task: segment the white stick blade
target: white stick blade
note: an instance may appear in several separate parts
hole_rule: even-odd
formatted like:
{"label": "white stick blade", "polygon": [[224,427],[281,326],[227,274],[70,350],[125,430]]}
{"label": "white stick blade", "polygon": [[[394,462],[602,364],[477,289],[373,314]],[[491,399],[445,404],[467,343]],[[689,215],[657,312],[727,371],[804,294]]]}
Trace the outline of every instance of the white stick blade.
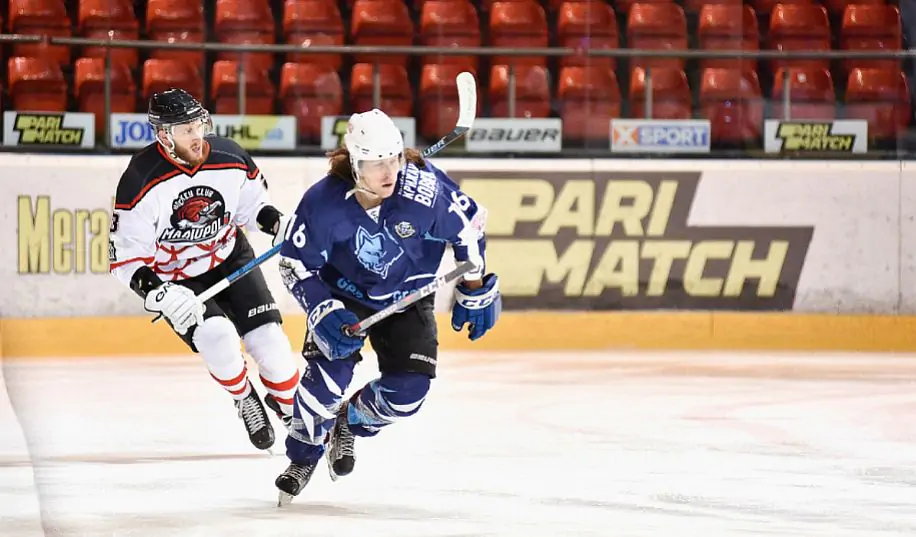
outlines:
{"label": "white stick blade", "polygon": [[469,72],[462,72],[456,77],[456,81],[459,97],[459,117],[457,121],[457,126],[470,129],[476,116],[477,106],[477,85],[474,76]]}

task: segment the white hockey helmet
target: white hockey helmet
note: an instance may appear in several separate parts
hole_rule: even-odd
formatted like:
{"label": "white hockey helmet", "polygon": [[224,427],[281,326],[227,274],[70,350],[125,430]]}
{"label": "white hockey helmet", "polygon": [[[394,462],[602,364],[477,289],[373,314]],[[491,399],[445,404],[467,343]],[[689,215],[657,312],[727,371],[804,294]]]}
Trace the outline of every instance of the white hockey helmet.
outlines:
{"label": "white hockey helmet", "polygon": [[403,136],[400,130],[390,117],[377,108],[366,112],[353,114],[349,119],[347,132],[344,136],[344,144],[348,151],[354,175],[358,174],[360,161],[378,160],[398,156],[403,159],[404,153],[404,145]]}

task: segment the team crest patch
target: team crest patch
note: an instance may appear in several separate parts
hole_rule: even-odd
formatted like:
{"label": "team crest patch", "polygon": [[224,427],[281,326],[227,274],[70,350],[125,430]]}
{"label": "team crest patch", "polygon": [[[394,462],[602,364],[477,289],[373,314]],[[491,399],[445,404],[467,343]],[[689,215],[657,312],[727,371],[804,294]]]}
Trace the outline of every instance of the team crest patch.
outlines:
{"label": "team crest patch", "polygon": [[382,278],[387,278],[389,269],[403,254],[403,250],[396,244],[387,245],[383,233],[372,234],[360,226],[356,235],[356,246],[354,253],[357,259],[364,268],[378,275]]}
{"label": "team crest patch", "polygon": [[172,214],[170,220],[171,227],[166,229],[160,236],[159,241],[172,243],[183,242],[191,243],[208,241],[216,237],[222,227],[228,225],[231,220],[231,214],[226,209],[225,203],[221,194],[213,188],[205,186],[196,186],[187,189],[180,193],[172,203]]}
{"label": "team crest patch", "polygon": [[395,231],[400,238],[405,239],[409,237],[414,235],[416,231],[412,224],[406,221],[403,221],[395,225]]}

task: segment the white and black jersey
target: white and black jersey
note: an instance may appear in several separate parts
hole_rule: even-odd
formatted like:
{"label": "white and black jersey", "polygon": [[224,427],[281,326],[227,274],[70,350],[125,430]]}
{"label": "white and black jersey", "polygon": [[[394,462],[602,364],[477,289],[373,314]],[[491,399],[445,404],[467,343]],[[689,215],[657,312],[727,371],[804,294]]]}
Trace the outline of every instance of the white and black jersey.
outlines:
{"label": "white and black jersey", "polygon": [[140,267],[147,266],[163,281],[176,281],[198,276],[217,267],[232,253],[239,227],[256,228],[259,212],[270,205],[265,179],[247,152],[229,138],[207,137],[208,153],[202,164],[190,168],[170,158],[157,142],[148,146],[133,157],[118,184],[110,231],[110,270],[124,285],[131,286],[131,278]]}

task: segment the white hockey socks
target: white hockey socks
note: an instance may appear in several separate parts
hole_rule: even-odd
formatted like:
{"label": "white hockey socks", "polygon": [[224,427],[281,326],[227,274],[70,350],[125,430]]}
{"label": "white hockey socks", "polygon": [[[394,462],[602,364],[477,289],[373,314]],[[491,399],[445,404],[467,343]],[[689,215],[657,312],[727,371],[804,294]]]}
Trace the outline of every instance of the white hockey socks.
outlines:
{"label": "white hockey socks", "polygon": [[267,392],[271,394],[278,403],[282,412],[290,417],[293,413],[293,398],[299,382],[299,373],[294,362],[291,348],[288,340],[280,325],[276,323],[270,323],[259,327],[246,334],[243,338],[245,349],[257,363],[262,382]]}
{"label": "white hockey socks", "polygon": [[246,365],[239,346],[238,336],[233,324],[225,317],[219,316],[209,318],[196,327],[193,337],[194,344],[203,358],[212,377],[236,400],[241,400],[248,396],[251,391],[251,386],[248,380]]}

